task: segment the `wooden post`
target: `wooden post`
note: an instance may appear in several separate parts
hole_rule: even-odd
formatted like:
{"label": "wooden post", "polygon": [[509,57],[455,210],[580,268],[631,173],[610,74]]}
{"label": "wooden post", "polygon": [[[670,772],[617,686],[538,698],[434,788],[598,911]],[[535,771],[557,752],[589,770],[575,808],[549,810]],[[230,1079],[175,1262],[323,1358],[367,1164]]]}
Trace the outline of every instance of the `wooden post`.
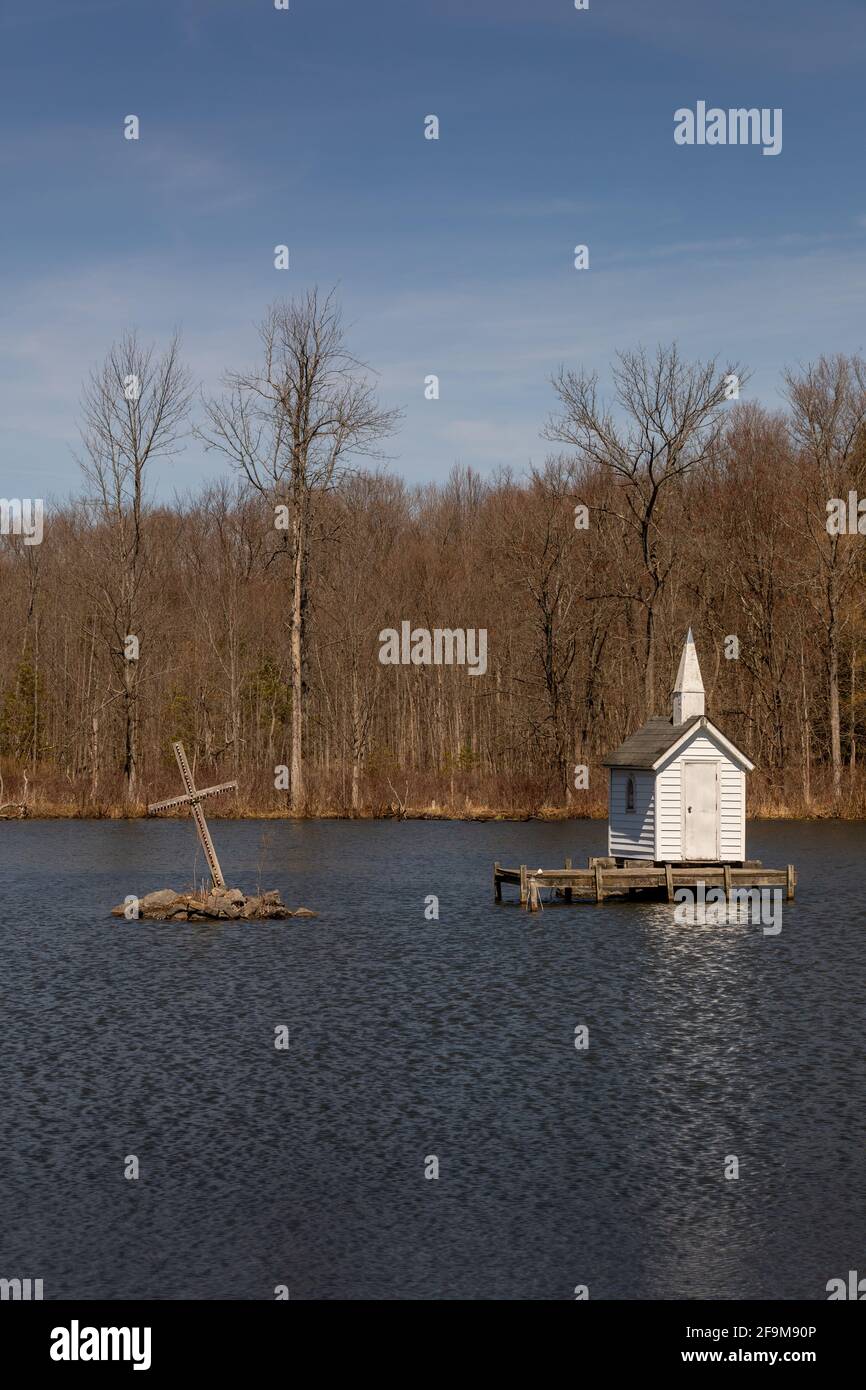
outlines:
{"label": "wooden post", "polygon": [[[573,894],[571,886],[564,888],[564,900],[570,904],[573,900]],[[572,866],[572,861],[571,857],[566,857],[564,866],[567,870],[571,870]]]}
{"label": "wooden post", "polygon": [[528,900],[527,877],[526,865],[520,865],[520,901],[521,905],[525,906]]}
{"label": "wooden post", "polygon": [[538,911],[539,903],[538,886],[536,878],[529,879],[529,909],[532,913]]}
{"label": "wooden post", "polygon": [[732,879],[730,866],[727,864],[723,866],[724,878],[724,883],[726,902],[730,903],[731,899]]}
{"label": "wooden post", "polygon": [[499,902],[502,898],[501,883],[499,876],[500,862],[495,860],[494,867],[494,891],[495,901]]}
{"label": "wooden post", "polygon": [[603,903],[604,897],[602,877],[602,868],[597,862],[594,867],[596,900],[597,904]]}
{"label": "wooden post", "polygon": [[669,904],[674,901],[674,892],[672,868],[671,863],[665,863],[665,876],[667,900]]}
{"label": "wooden post", "polygon": [[786,874],[786,896],[789,901],[794,899],[795,893],[795,874],[794,865],[788,864]]}

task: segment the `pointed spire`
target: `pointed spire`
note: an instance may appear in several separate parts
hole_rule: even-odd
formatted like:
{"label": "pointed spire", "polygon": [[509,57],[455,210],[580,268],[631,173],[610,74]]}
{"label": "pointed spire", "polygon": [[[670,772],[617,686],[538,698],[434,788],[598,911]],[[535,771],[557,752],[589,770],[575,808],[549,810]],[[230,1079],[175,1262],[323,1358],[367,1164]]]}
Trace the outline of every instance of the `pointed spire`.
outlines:
{"label": "pointed spire", "polygon": [[691,628],[689,628],[683,649],[673,692],[672,723],[676,725],[683,723],[697,715],[703,715],[705,711],[704,688]]}

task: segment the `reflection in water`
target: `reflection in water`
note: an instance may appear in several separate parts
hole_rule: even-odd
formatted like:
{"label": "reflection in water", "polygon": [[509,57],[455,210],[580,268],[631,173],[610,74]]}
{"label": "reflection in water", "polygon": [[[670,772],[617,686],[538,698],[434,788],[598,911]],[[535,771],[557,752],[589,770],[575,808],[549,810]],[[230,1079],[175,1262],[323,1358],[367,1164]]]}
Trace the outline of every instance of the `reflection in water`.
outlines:
{"label": "reflection in water", "polygon": [[[2,978],[0,1272],[44,1278],[46,1297],[270,1297],[279,1282],[296,1298],[569,1298],[585,1282],[592,1297],[824,1297],[827,1279],[862,1262],[866,1225],[861,868],[866,826],[753,825],[748,850],[771,864],[797,863],[801,882],[775,936],[752,921],[675,920],[675,906],[655,903],[551,904],[534,917],[491,899],[491,862],[553,864],[603,851],[604,824],[268,823],[273,842],[266,884],[321,913],[316,921],[212,926],[116,922],[106,912],[127,894],[188,881],[195,851],[192,829],[182,823],[19,823],[3,825]],[[215,820],[214,831],[229,880],[255,886],[262,826]],[[128,1154],[139,1157],[139,1181],[122,1178]],[[289,1051],[273,1048],[276,1026],[289,1027]],[[439,921],[424,918],[425,898],[439,896]],[[438,1156],[439,1180],[424,1179],[427,1156]],[[575,1027],[588,1028],[588,1050],[574,1049]],[[729,1155],[739,1159],[739,1178],[724,1178]]]}

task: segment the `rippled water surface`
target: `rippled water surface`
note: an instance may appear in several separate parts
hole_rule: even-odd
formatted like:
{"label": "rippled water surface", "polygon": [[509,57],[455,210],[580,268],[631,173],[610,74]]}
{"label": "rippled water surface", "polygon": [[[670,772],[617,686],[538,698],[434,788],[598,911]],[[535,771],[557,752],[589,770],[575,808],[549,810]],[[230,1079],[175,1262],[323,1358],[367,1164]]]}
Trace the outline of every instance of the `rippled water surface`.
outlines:
{"label": "rippled water surface", "polygon": [[[271,1298],[280,1283],[296,1298],[568,1298],[580,1283],[596,1298],[826,1297],[825,1284],[866,1260],[865,825],[753,824],[748,851],[770,865],[797,864],[801,883],[776,938],[746,925],[677,926],[667,904],[548,905],[536,918],[492,899],[491,861],[546,867],[604,852],[605,824],[212,823],[228,881],[253,889],[264,853],[263,884],[321,914],[314,922],[169,926],[111,920],[108,909],[127,894],[191,881],[195,840],[189,823],[0,823],[0,1138],[0,1276],[44,1278],[46,1297]],[[574,1027],[589,1026],[589,1051],[574,1050]],[[426,895],[439,896],[440,920],[424,920]],[[274,1049],[276,1025],[290,1027],[289,1051]],[[726,1156],[738,1156],[740,1179],[724,1180]],[[125,1181],[124,1158],[135,1154],[142,1175]],[[439,1157],[439,1181],[424,1180],[428,1155]]]}

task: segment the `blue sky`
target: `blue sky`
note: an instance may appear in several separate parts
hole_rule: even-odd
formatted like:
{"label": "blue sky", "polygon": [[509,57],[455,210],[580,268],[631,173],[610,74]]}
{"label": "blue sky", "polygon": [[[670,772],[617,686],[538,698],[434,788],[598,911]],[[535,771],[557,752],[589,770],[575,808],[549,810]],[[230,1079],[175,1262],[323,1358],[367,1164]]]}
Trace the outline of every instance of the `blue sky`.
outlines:
{"label": "blue sky", "polygon": [[[866,350],[865,3],[851,0],[592,0],[586,13],[563,0],[298,0],[284,13],[265,0],[5,0],[0,21],[0,181],[0,496],[62,496],[79,486],[73,450],[82,378],[127,326],[160,343],[178,326],[195,377],[212,390],[226,366],[245,367],[255,356],[255,323],[269,302],[315,284],[339,286],[354,350],[377,370],[383,400],[406,410],[402,428],[390,445],[391,467],[413,481],[444,478],[456,462],[488,470],[543,461],[547,446],[538,436],[553,400],[548,378],[560,363],[597,368],[604,382],[613,349],[676,339],[687,354],[738,359],[752,368],[748,393],[776,406],[781,368],[826,352]],[[752,147],[676,147],[673,111],[703,99],[711,105],[783,108],[783,150],[775,159]],[[154,491],[168,497],[222,471],[220,460],[192,443],[180,459],[154,464]],[[423,118],[434,112],[442,122],[439,142],[423,139]],[[590,245],[590,271],[573,270],[576,243]],[[272,267],[276,243],[291,247],[291,270]],[[141,117],[140,141],[122,139],[128,113]],[[424,400],[426,374],[440,375],[441,400]]]}

